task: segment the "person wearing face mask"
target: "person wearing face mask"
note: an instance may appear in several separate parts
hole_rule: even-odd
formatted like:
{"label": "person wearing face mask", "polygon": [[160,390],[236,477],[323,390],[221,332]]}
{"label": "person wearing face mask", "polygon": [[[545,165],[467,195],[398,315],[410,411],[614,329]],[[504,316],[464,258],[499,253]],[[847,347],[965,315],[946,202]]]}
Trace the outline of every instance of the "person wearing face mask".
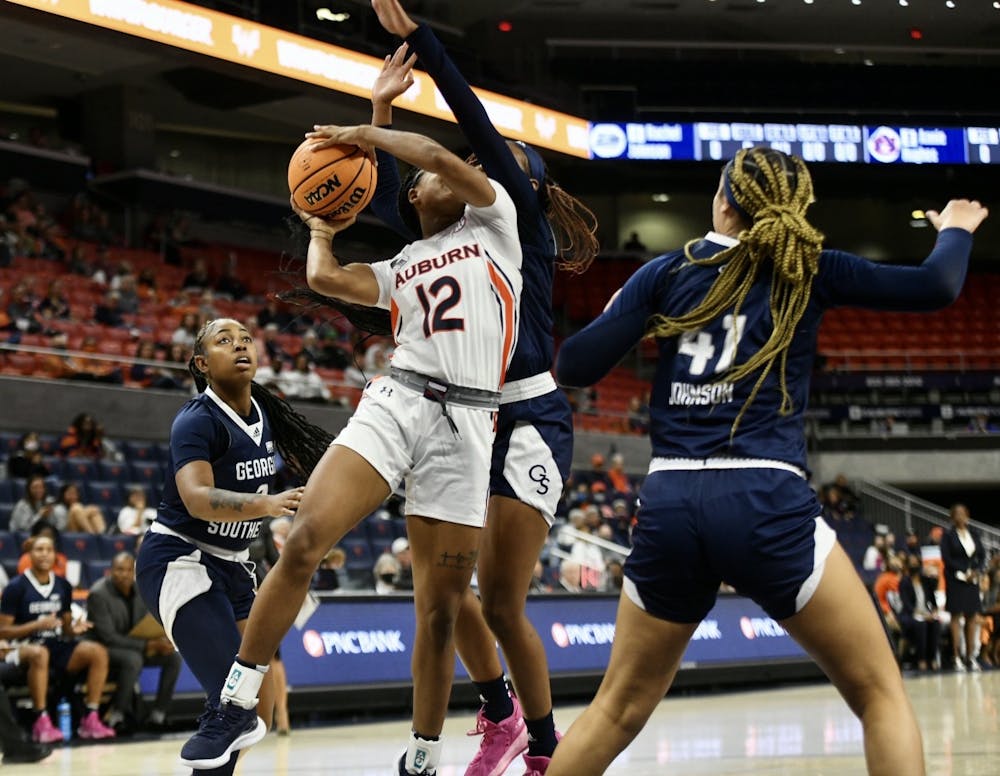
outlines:
{"label": "person wearing face mask", "polygon": [[919,555],[909,555],[906,560],[905,573],[899,582],[898,601],[898,618],[904,638],[915,647],[918,670],[938,669],[938,645],[940,637],[940,624],[934,592],[933,580],[925,580],[922,574],[922,562]]}
{"label": "person wearing face mask", "polygon": [[37,432],[28,432],[22,436],[17,450],[9,457],[7,462],[8,476],[12,478],[45,477],[49,476],[50,472],[48,468],[44,463]]}

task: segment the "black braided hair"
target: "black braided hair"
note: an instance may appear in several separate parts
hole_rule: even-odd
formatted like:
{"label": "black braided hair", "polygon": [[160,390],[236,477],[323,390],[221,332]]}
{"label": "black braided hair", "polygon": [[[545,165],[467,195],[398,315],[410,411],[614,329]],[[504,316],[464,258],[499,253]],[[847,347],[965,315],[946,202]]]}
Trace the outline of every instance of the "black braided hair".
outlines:
{"label": "black braided hair", "polygon": [[397,197],[397,208],[401,219],[413,235],[419,238],[423,233],[418,213],[415,207],[409,200],[409,192],[416,184],[423,170],[413,166],[401,182]]}
{"label": "black braided hair", "polygon": [[[256,382],[251,382],[251,396],[257,402],[269,421],[276,446],[285,463],[302,482],[306,481],[333,440],[334,435],[311,422],[284,400]],[[199,392],[204,391],[208,384],[205,374],[197,367],[195,357],[204,354],[204,337],[215,320],[210,320],[201,328],[196,337],[192,356],[187,364]]]}

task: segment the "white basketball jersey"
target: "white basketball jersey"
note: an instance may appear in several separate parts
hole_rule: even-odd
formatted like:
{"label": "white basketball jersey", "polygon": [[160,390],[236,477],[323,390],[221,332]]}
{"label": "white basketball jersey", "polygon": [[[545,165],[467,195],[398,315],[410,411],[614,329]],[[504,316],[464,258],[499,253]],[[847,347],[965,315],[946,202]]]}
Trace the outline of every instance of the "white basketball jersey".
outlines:
{"label": "white basketball jersey", "polygon": [[457,385],[499,392],[517,341],[522,280],[520,271],[522,258],[518,235],[516,208],[503,186],[490,179],[497,197],[490,207],[476,208],[468,205],[459,221],[433,236],[409,244],[394,259],[371,264],[380,288],[378,307],[389,309],[396,347],[392,360],[393,366],[425,374]]}

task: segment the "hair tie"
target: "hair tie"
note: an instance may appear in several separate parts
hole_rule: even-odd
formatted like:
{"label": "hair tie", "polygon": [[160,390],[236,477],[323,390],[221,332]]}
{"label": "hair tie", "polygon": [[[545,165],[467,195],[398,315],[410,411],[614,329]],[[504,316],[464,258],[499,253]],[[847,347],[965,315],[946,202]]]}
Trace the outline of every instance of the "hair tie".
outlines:
{"label": "hair tie", "polygon": [[752,221],[753,217],[737,202],[732,188],[731,175],[733,169],[735,160],[730,160],[724,169],[723,174],[723,185],[725,197],[730,206],[746,221]]}

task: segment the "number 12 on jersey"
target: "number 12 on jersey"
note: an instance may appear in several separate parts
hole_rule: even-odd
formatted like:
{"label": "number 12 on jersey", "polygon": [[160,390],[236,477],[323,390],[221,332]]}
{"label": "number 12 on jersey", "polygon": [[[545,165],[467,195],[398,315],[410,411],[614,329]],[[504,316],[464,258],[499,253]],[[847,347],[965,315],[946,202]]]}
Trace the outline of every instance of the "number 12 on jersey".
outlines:
{"label": "number 12 on jersey", "polygon": [[[704,374],[708,365],[715,356],[716,352],[712,334],[704,330],[686,332],[679,337],[678,354],[690,356],[692,360],[689,369],[689,374],[696,376]],[[736,317],[734,322],[734,315],[726,315],[722,322],[725,336],[720,355],[713,371],[717,374],[727,371],[732,365],[738,345],[745,328],[746,316],[742,315]]]}
{"label": "number 12 on jersey", "polygon": [[433,334],[445,331],[464,331],[464,319],[460,317],[446,317],[448,312],[457,306],[461,299],[461,288],[458,282],[454,277],[445,275],[435,280],[426,290],[423,284],[419,284],[416,288],[416,293],[424,313],[423,332],[426,339]]}

